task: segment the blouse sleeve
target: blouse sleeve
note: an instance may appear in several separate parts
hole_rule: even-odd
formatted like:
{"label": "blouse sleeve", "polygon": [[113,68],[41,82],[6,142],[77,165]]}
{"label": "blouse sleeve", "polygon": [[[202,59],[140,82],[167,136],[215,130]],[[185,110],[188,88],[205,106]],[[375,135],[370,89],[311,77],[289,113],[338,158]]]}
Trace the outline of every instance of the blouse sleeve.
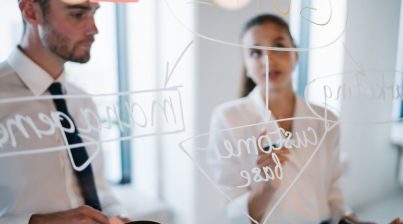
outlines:
{"label": "blouse sleeve", "polygon": [[234,223],[239,223],[241,224],[250,223],[248,216],[248,200],[250,188],[248,187],[241,188],[237,187],[245,184],[245,180],[239,175],[243,168],[239,158],[234,156],[230,157],[228,150],[230,146],[228,145],[235,145],[235,130],[230,130],[231,127],[229,119],[217,110],[213,114],[210,127],[209,148],[208,158],[213,172],[213,179],[218,186],[221,192],[225,194],[226,201],[225,208],[226,214],[231,224]]}

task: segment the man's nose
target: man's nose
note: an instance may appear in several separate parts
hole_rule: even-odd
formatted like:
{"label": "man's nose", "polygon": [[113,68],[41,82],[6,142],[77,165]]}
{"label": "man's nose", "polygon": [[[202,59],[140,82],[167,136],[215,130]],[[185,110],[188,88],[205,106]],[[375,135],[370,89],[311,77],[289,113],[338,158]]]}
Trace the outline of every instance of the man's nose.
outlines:
{"label": "man's nose", "polygon": [[85,28],[85,34],[89,36],[92,36],[98,34],[98,30],[95,22],[94,16],[91,16],[88,20],[88,21]]}

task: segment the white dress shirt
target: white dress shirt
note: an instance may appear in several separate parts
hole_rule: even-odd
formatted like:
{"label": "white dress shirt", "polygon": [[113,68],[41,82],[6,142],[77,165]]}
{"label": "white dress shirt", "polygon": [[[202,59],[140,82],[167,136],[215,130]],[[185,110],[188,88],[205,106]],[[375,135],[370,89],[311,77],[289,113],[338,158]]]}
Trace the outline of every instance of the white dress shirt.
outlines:
{"label": "white dress shirt", "polygon": [[[60,130],[52,130],[52,127],[38,116],[42,113],[48,115],[56,110],[52,99],[38,100],[1,104],[0,105],[0,224],[27,224],[32,214],[57,212],[72,209],[84,204],[80,189],[66,149],[53,152],[24,155],[1,157],[7,153],[22,152],[29,150],[50,148],[65,145]],[[9,57],[7,61],[0,64],[0,100],[30,96],[43,96],[50,95],[47,89],[54,81],[52,77],[22,52],[16,48]],[[98,154],[91,164],[93,171],[98,195],[103,211],[109,215],[122,215],[127,214],[112,194],[103,173],[103,161],[102,154]],[[68,109],[79,129],[84,130],[86,123],[79,115],[80,109],[87,108],[96,111],[95,106],[90,98],[66,98]],[[57,81],[63,84],[67,95],[84,94],[82,90],[71,84],[64,81],[65,73]],[[26,120],[22,120],[23,129],[14,123],[19,115],[28,116],[42,132],[41,136],[37,134]],[[92,131],[86,132],[87,139],[83,139],[84,143],[88,139],[98,140],[99,133]],[[90,145],[85,147],[90,157],[97,149],[95,145]],[[10,127],[9,134],[5,134],[5,128]],[[11,129],[15,139],[14,143],[10,133]]]}
{"label": "white dress shirt", "polygon": [[[263,127],[270,131],[277,130],[278,126],[276,122],[269,123],[262,125],[252,125],[264,122],[267,111],[259,91],[256,87],[248,96],[224,104],[217,107],[213,114],[211,125],[209,145],[210,149],[209,157],[213,168],[215,181],[231,200],[226,205],[226,213],[230,223],[250,223],[247,216],[248,212],[248,198],[251,190],[258,184],[252,180],[248,187],[237,187],[245,184],[246,179],[239,174],[244,170],[249,172],[256,167],[257,154],[240,150],[242,154],[238,157],[222,158],[216,155],[229,155],[224,145],[229,143],[234,146],[238,145],[240,139],[246,140],[254,135],[257,140]],[[322,221],[330,219],[338,221],[341,215],[347,212],[348,208],[344,204],[343,196],[338,184],[342,169],[339,158],[338,140],[339,136],[337,129],[332,129],[327,135],[313,159],[304,172],[274,210],[266,223],[279,223],[283,224],[306,223],[318,224]],[[268,203],[268,209],[261,222],[262,224],[271,209],[295,178],[315,149],[314,144],[309,144],[305,147],[293,148],[288,156],[288,160],[283,167],[283,177],[279,188]],[[324,121],[316,119],[294,119],[292,125],[292,133],[301,133],[305,130],[307,135],[312,139],[312,133],[307,131],[310,126],[317,135],[319,142],[325,131]],[[296,96],[296,102],[294,117],[315,117],[301,97]],[[312,106],[317,113],[323,115],[323,108]],[[336,120],[335,116],[329,112],[328,120]],[[291,142],[297,143],[294,135]],[[240,128],[236,127],[247,126]]]}

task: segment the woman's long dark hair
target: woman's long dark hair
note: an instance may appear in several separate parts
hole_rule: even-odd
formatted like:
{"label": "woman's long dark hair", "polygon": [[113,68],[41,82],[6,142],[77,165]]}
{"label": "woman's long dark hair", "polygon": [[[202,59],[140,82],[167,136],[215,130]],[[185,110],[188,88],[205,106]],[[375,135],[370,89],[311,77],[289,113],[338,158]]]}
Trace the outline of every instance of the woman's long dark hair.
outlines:
{"label": "woman's long dark hair", "polygon": [[[289,27],[289,26],[286,21],[281,18],[281,17],[271,14],[263,14],[255,17],[254,17],[247,22],[243,28],[241,34],[241,38],[244,38],[243,37],[247,31],[256,26],[261,25],[267,23],[273,23],[285,29],[287,32],[291,40],[294,47],[296,46],[294,43]],[[247,96],[255,87],[256,85],[251,78],[248,77],[246,67],[244,66],[242,74],[241,83],[241,87],[240,96],[243,97]]]}

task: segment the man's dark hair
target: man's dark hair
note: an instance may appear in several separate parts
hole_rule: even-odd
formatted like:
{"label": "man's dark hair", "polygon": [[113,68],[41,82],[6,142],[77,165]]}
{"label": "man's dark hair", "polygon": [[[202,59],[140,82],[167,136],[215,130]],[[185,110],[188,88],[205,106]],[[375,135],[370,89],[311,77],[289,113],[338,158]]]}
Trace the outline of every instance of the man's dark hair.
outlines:
{"label": "man's dark hair", "polygon": [[[41,9],[44,15],[46,15],[48,11],[49,7],[49,4],[50,0],[35,0],[33,1],[39,3]],[[24,30],[23,28],[24,32],[26,27],[26,22],[27,21],[23,20]],[[21,0],[17,0],[18,2]]]}
{"label": "man's dark hair", "polygon": [[50,0],[34,0],[34,2],[38,2],[41,8],[44,13],[47,12],[48,6],[48,2],[49,4]]}

